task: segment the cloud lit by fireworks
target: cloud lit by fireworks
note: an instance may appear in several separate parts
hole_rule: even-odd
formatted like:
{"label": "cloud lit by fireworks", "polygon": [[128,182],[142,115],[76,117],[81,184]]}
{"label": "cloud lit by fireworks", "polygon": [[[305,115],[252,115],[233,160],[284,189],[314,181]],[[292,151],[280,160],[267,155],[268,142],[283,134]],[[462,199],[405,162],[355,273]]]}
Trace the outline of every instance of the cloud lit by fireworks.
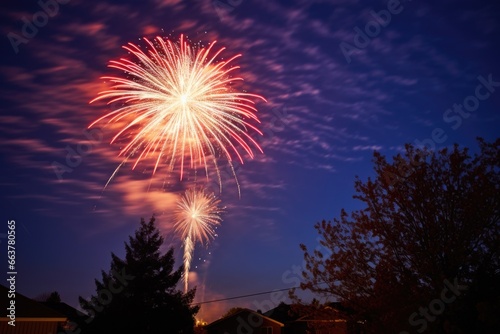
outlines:
{"label": "cloud lit by fireworks", "polygon": [[132,169],[140,162],[146,160],[152,163],[152,175],[162,165],[168,165],[170,171],[179,166],[181,181],[185,170],[185,165],[194,169],[203,167],[208,177],[209,163],[213,163],[220,184],[221,182],[217,159],[227,160],[232,167],[233,158],[243,163],[243,152],[254,158],[254,149],[262,152],[261,146],[251,137],[251,131],[263,135],[257,126],[260,122],[256,114],[255,100],[265,100],[262,96],[238,91],[232,88],[233,83],[244,79],[231,75],[240,67],[232,65],[234,60],[242,55],[238,54],[226,60],[221,58],[224,47],[215,52],[212,51],[216,42],[212,42],[206,48],[191,46],[182,34],[178,43],[158,36],[152,40],[144,39],[147,51],[143,51],[139,46],[130,43],[124,47],[133,59],[122,58],[110,62],[109,67],[124,71],[126,78],[107,76],[102,78],[114,84],[110,89],[102,92],[89,103],[106,99],[108,104],[119,103],[120,107],[91,123],[89,128],[104,120],[119,127],[111,142],[115,142],[119,139],[125,141],[119,155],[125,158],[112,175],[110,181],[118,170],[128,159],[134,160]]}
{"label": "cloud lit by fireworks", "polygon": [[174,226],[177,233],[179,233],[183,241],[184,249],[183,262],[184,260],[184,288],[186,292],[188,288],[188,276],[195,244],[196,242],[207,243],[217,235],[215,230],[220,224],[222,219],[220,215],[224,209],[220,207],[220,200],[213,194],[206,194],[204,190],[188,189],[178,201],[175,216],[176,221]]}

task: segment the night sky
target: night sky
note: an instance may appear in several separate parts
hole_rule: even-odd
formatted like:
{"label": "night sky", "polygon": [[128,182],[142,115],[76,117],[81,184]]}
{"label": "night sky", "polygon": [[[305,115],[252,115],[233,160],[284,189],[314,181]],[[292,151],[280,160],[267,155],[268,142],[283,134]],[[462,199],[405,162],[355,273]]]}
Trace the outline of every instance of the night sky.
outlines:
{"label": "night sky", "polygon": [[[107,67],[108,61],[127,55],[121,46],[129,42],[140,43],[142,37],[164,36],[177,40],[181,33],[205,45],[215,40],[227,48],[223,55],[243,54],[236,62],[241,68],[237,74],[246,80],[236,88],[264,96],[268,102],[256,102],[264,137],[255,136],[265,152],[252,159],[246,155],[244,165],[237,165],[236,174],[241,186],[241,199],[233,178],[224,178],[221,202],[226,208],[217,238],[207,246],[197,245],[190,286],[198,286],[196,302],[293,287],[300,282],[297,272],[302,266],[301,242],[314,249],[318,243],[313,224],[337,216],[342,208],[350,211],[361,207],[353,198],[355,175],[363,179],[374,175],[371,160],[374,149],[392,158],[408,143],[435,148],[450,147],[455,143],[477,149],[476,136],[491,141],[500,134],[500,82],[500,4],[496,1],[362,1],[328,0],[279,1],[267,0],[209,1],[153,0],[105,1],[61,0],[58,8],[48,7],[49,15],[39,14],[42,9],[36,0],[2,1],[0,25],[2,34],[0,107],[1,149],[1,276],[5,286],[7,220],[16,220],[17,291],[31,298],[57,289],[66,303],[78,307],[77,296],[88,297],[95,289],[94,278],[100,278],[100,270],[109,268],[112,253],[124,256],[124,243],[138,226],[141,218],[149,219],[154,213],[165,238],[165,247],[175,247],[176,265],[181,265],[181,241],[172,231],[171,211],[179,194],[190,185],[204,185],[204,175],[189,173],[181,182],[178,175],[162,168],[152,177],[152,166],[142,163],[134,170],[125,164],[104,191],[104,186],[121,160],[118,156],[120,145],[109,145],[113,133],[105,127],[86,136],[88,124],[112,109],[104,103],[88,104],[99,92],[109,87],[100,76],[121,74]],[[203,305],[198,318],[212,321],[233,305],[266,310],[281,299],[267,295]],[[68,150],[80,152],[75,160],[66,161]],[[55,166],[67,166],[66,172],[56,174]],[[34,31],[28,28],[34,18],[39,27]]]}

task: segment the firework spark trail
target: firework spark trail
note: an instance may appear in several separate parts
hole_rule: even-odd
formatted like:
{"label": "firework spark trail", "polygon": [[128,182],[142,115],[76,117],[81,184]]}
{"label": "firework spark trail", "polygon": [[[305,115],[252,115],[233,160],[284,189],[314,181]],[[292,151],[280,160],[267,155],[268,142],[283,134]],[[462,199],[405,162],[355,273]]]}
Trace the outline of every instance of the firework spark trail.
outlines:
{"label": "firework spark trail", "polygon": [[188,277],[190,269],[194,247],[194,243],[191,236],[189,235],[185,238],[184,243],[184,253],[183,257],[184,269],[184,289],[186,293],[188,290]]}
{"label": "firework spark trail", "polygon": [[203,243],[207,243],[216,236],[215,228],[221,224],[221,215],[223,208],[219,207],[220,201],[214,194],[208,195],[202,190],[192,189],[188,189],[178,202],[175,214],[176,221],[174,225],[175,231],[179,233],[184,243],[184,286],[186,293],[188,288],[188,276],[195,244],[196,241]]}
{"label": "firework spark trail", "polygon": [[[153,175],[162,163],[166,163],[171,171],[178,164],[180,168],[181,181],[188,161],[191,168],[203,167],[208,179],[208,166],[210,159],[214,165],[220,187],[222,187],[217,160],[222,157],[232,165],[233,155],[243,164],[243,152],[254,158],[254,148],[263,153],[258,143],[248,133],[253,130],[262,136],[262,132],[255,125],[260,123],[256,114],[255,99],[266,101],[263,97],[255,94],[234,91],[231,87],[232,83],[244,80],[239,77],[231,77],[233,71],[239,68],[231,63],[240,56],[240,53],[226,60],[217,61],[225,48],[212,52],[216,40],[206,48],[197,48],[190,45],[181,34],[179,44],[158,36],[151,41],[144,37],[148,52],[142,51],[140,47],[131,43],[123,47],[136,61],[122,58],[110,62],[109,67],[123,71],[128,78],[109,76],[101,78],[110,81],[113,85],[111,89],[101,92],[90,103],[100,100],[108,100],[107,104],[122,103],[121,107],[101,117],[92,123],[89,128],[104,120],[121,127],[111,141],[113,143],[120,139],[128,140],[118,155],[124,157],[124,162],[133,157],[133,170],[142,160],[151,159],[153,163]],[[122,163],[117,168],[110,179],[116,174]]]}

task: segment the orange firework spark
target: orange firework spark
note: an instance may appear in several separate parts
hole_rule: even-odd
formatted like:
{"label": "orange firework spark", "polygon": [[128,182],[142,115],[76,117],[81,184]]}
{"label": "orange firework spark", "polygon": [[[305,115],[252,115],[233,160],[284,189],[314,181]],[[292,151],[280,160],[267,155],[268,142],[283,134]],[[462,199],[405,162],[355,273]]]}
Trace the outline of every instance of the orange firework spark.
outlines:
{"label": "orange firework spark", "polygon": [[161,37],[157,37],[151,41],[144,37],[148,52],[143,52],[140,47],[130,43],[124,47],[136,61],[123,58],[111,61],[109,67],[124,71],[128,78],[106,76],[102,78],[113,83],[112,88],[99,93],[90,103],[100,100],[108,100],[107,104],[122,103],[119,108],[103,116],[92,123],[89,128],[106,119],[110,123],[120,126],[119,130],[112,139],[111,144],[119,138],[124,138],[128,141],[118,154],[125,158],[109,180],[127,160],[134,156],[133,170],[141,160],[153,159],[153,175],[161,164],[166,163],[172,171],[177,163],[180,167],[180,179],[183,180],[184,166],[188,161],[191,168],[204,167],[208,178],[208,161],[213,162],[220,183],[221,181],[217,160],[222,156],[232,167],[233,155],[243,164],[242,152],[246,152],[250,157],[254,157],[253,147],[262,152],[261,146],[249,135],[250,130],[263,134],[254,124],[260,122],[257,116],[254,99],[266,101],[262,96],[231,90],[231,82],[244,80],[239,77],[231,77],[232,72],[240,67],[231,64],[240,54],[225,60],[215,61],[226,48],[212,53],[215,41],[206,48],[196,48],[190,45],[181,34],[178,44]]}

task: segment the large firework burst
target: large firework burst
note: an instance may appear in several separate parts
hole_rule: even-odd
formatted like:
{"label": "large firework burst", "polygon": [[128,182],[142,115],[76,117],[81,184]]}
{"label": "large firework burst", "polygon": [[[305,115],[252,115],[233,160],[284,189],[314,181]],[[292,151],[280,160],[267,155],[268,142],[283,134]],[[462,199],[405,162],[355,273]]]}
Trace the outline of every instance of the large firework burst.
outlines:
{"label": "large firework burst", "polygon": [[261,146],[249,135],[251,130],[263,135],[256,126],[260,122],[256,114],[255,99],[265,100],[262,96],[233,90],[231,86],[233,82],[244,80],[239,77],[232,77],[232,72],[240,67],[232,65],[233,61],[242,55],[236,55],[226,60],[217,60],[225,48],[221,47],[218,51],[212,52],[215,41],[206,48],[191,46],[182,34],[178,43],[161,37],[150,40],[144,38],[148,52],[144,52],[140,47],[131,43],[123,47],[134,59],[121,58],[110,62],[109,67],[124,71],[127,78],[108,76],[102,78],[113,83],[112,88],[99,93],[90,103],[100,100],[108,100],[108,104],[120,102],[121,106],[90,124],[89,128],[106,119],[110,123],[117,124],[120,128],[112,139],[111,144],[120,138],[126,141],[120,153],[124,160],[109,179],[129,159],[135,160],[132,169],[141,161],[148,159],[153,163],[152,175],[162,163],[168,165],[172,171],[176,165],[180,167],[180,180],[188,161],[191,168],[204,167],[207,175],[209,161],[213,162],[220,183],[220,173],[217,162],[218,158],[224,158],[232,166],[233,156],[243,164],[242,153],[246,152],[253,159],[255,149],[262,152]]}
{"label": "large firework burst", "polygon": [[179,233],[183,241],[184,247],[184,253],[183,257],[184,265],[184,287],[186,292],[188,288],[188,276],[190,268],[194,246],[197,241],[201,243],[207,243],[216,236],[215,228],[220,225],[221,221],[220,215],[223,209],[219,206],[220,200],[213,194],[206,194],[204,190],[188,189],[183,195],[178,202],[175,214],[176,221],[174,226],[175,231]]}

